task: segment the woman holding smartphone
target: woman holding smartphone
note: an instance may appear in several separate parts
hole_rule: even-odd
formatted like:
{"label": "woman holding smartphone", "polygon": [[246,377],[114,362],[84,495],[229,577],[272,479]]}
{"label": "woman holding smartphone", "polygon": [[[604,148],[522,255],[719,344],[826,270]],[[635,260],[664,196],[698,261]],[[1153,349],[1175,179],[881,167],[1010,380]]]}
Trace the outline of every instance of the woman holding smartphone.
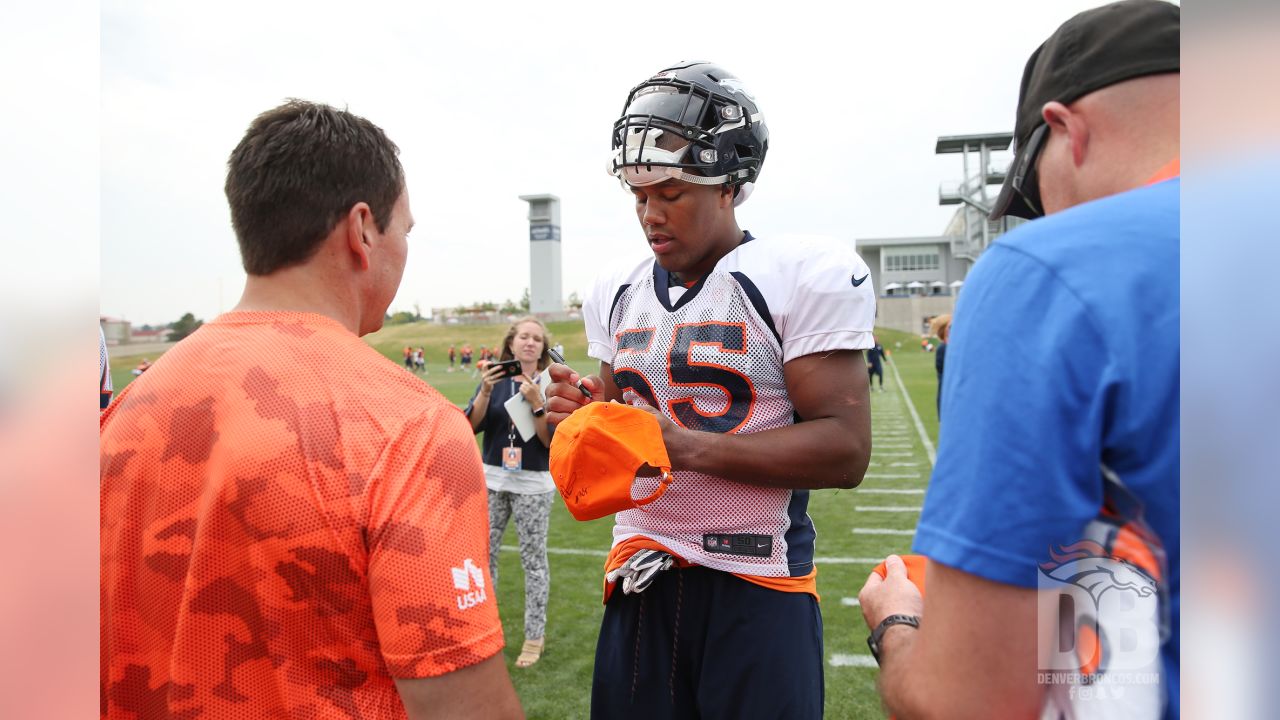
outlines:
{"label": "woman holding smartphone", "polygon": [[[500,548],[507,523],[514,513],[525,580],[525,641],[515,666],[523,668],[538,662],[545,645],[546,608],[549,595],[550,577],[547,553],[547,533],[555,486],[548,470],[552,430],[547,421],[544,398],[537,382],[540,373],[550,364],[547,330],[540,320],[530,316],[519,319],[508,328],[498,362],[485,366],[481,381],[465,411],[475,432],[484,432],[482,455],[488,490],[490,529],[490,572],[496,586]],[[525,442],[503,405],[518,392],[533,412],[536,433]]]}

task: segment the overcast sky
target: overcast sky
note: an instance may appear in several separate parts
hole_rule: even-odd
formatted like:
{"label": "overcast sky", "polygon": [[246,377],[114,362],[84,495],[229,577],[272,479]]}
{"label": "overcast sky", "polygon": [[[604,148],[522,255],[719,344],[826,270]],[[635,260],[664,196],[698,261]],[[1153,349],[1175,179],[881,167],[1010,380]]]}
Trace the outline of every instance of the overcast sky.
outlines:
{"label": "overcast sky", "polygon": [[971,2],[501,3],[290,3],[103,2],[101,17],[101,312],[140,323],[168,323],[187,311],[207,320],[236,304],[244,281],[223,191],[226,159],[254,116],[292,96],[344,106],[376,123],[400,146],[417,227],[411,236],[409,262],[392,311],[518,298],[530,281],[525,194],[554,193],[562,199],[563,293],[584,293],[601,263],[648,252],[628,197],[605,172],[610,130],[631,86],[680,59],[710,59],[736,74],[761,104],[770,132],[770,151],[753,197],[738,210],[741,225],[760,237],[823,235],[841,239],[940,234],[954,209],[937,205],[938,184],[961,179],[960,156],[932,154],[937,136],[1011,130],[1021,70],[1029,53],[1068,16],[1101,3],[1084,1],[975,0]]}

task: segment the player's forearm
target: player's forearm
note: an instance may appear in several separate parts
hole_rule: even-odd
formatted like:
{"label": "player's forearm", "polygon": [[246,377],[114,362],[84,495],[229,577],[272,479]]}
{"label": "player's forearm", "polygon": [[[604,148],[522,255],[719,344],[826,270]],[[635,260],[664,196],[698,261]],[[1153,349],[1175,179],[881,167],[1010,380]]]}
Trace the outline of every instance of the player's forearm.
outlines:
{"label": "player's forearm", "polygon": [[815,419],[794,425],[758,433],[731,435],[685,430],[672,437],[667,443],[674,469],[696,471],[752,485],[797,489],[852,488],[861,482],[869,461],[870,437],[861,437],[839,418]]}

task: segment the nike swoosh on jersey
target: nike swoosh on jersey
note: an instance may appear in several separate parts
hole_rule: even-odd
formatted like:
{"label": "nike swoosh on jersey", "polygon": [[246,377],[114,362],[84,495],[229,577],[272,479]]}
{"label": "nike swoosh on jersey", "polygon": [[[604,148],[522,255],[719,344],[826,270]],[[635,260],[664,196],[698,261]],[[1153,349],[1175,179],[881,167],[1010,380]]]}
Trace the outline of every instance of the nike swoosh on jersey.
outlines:
{"label": "nike swoosh on jersey", "polygon": [[858,287],[869,277],[869,273],[861,278],[851,277],[851,282],[854,287]]}

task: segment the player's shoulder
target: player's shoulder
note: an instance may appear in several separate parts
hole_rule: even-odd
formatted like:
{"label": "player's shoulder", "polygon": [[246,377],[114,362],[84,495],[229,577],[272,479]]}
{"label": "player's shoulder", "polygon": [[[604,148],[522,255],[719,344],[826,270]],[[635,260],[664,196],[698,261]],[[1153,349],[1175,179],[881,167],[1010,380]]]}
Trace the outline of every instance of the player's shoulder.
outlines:
{"label": "player's shoulder", "polygon": [[842,242],[830,237],[800,235],[790,236],[752,238],[736,249],[737,265],[744,271],[767,271],[800,274],[811,274],[837,267],[851,269],[866,268],[865,264],[850,243]]}
{"label": "player's shoulder", "polygon": [[653,272],[654,259],[652,255],[647,255],[642,259],[631,257],[615,261],[605,266],[596,277],[587,296],[587,304],[599,304],[606,307],[612,304],[613,300],[624,288],[633,287]]}
{"label": "player's shoulder", "polygon": [[850,244],[820,236],[796,236],[775,238],[755,238],[739,247],[727,268],[741,282],[748,280],[759,288],[771,305],[775,299],[783,300],[815,289],[825,294],[839,290],[853,292],[870,289],[868,267]]}

